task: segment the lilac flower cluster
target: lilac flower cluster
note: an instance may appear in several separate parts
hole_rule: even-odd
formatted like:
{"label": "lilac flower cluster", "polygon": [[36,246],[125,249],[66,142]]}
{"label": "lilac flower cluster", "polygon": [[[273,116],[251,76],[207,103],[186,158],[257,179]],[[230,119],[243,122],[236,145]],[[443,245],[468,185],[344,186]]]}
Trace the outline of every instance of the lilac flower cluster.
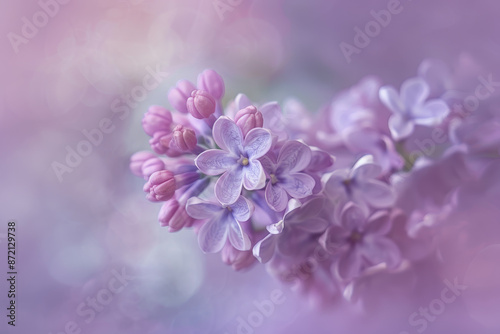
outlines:
{"label": "lilac flower cluster", "polygon": [[391,86],[383,86],[377,78],[367,77],[354,86],[338,94],[317,113],[311,113],[297,100],[287,100],[282,109],[277,102],[257,104],[241,93],[223,107],[225,85],[221,76],[211,69],[199,74],[196,86],[187,80],[180,81],[168,92],[168,100],[177,113],[160,106],[151,106],[144,116],[142,124],[154,153],[138,152],[131,157],[131,171],[147,180],[144,189],[150,201],[163,202],[159,215],[160,224],[173,232],[192,226],[197,234],[201,251],[209,253],[221,252],[223,261],[237,270],[249,267],[258,261],[265,263],[270,273],[282,281],[290,283],[322,300],[335,300],[341,296],[352,296],[361,282],[378,273],[398,273],[412,266],[414,262],[438,253],[435,238],[460,204],[460,190],[471,178],[480,177],[490,162],[487,157],[499,158],[500,150],[500,119],[495,113],[478,109],[465,114],[463,100],[467,95],[463,64],[454,71],[438,61],[426,60],[421,65],[417,75],[403,82],[399,90]]}

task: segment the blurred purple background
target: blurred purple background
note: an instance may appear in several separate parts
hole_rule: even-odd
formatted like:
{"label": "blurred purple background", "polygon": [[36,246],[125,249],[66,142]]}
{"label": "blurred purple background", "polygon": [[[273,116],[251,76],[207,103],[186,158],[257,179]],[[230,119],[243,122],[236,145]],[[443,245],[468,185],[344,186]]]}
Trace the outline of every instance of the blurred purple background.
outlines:
{"label": "blurred purple background", "polygon": [[[259,264],[246,272],[235,272],[221,262],[218,255],[205,255],[199,250],[194,233],[187,231],[171,234],[157,223],[158,204],[147,203],[142,192],[142,181],[128,171],[129,156],[137,150],[149,148],[140,121],[149,104],[168,105],[165,92],[181,78],[193,80],[203,68],[214,68],[227,80],[226,101],[242,91],[255,101],[279,100],[294,95],[315,111],[340,90],[352,85],[365,75],[373,74],[395,86],[414,74],[423,58],[439,58],[451,64],[461,59],[474,59],[487,73],[500,73],[499,1],[401,0],[401,11],[348,63],[339,46],[342,42],[353,44],[356,26],[362,27],[373,18],[370,12],[388,8],[389,0],[311,1],[285,0],[121,0],[45,1],[2,2],[0,25],[3,34],[1,51],[0,137],[2,186],[0,190],[0,249],[6,253],[7,221],[16,220],[18,286],[16,327],[7,326],[6,254],[1,257],[1,333],[121,333],[125,334],[190,333],[369,333],[415,333],[408,323],[409,315],[438,298],[447,280],[466,276],[468,269],[482,264],[462,254],[452,240],[446,244],[451,255],[440,269],[430,268],[427,280],[408,290],[404,274],[366,315],[347,304],[325,309],[311,308],[306,299],[274,281]],[[425,333],[498,333],[498,325],[487,326],[496,313],[488,314],[478,304],[459,297],[437,319],[430,321]],[[107,118],[110,132],[95,136],[91,147],[79,147],[88,155],[72,160],[73,166],[58,176],[53,166],[64,162],[99,125]],[[274,295],[281,303],[265,303]],[[488,251],[498,257],[500,250],[493,248]],[[104,301],[92,308],[92,299]],[[43,7],[51,15],[39,15]]]}

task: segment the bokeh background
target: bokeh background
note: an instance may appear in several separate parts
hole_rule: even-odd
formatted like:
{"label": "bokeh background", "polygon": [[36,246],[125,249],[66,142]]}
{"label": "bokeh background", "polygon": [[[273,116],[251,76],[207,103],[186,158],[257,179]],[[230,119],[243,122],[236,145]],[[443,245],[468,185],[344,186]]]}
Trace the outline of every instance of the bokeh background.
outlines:
{"label": "bokeh background", "polygon": [[[346,304],[328,308],[311,307],[306,299],[270,278],[261,265],[244,272],[235,272],[220,261],[219,255],[203,255],[191,230],[172,234],[157,224],[158,205],[145,201],[141,181],[128,171],[129,155],[148,146],[140,121],[149,104],[167,105],[166,92],[180,78],[194,79],[205,67],[217,70],[226,80],[226,101],[243,91],[253,100],[261,102],[295,96],[314,112],[337,93],[370,73],[395,86],[414,74],[423,58],[439,58],[450,64],[471,59],[489,73],[500,73],[500,2],[492,0],[401,0],[402,11],[348,63],[339,46],[341,42],[353,43],[355,26],[363,27],[372,17],[370,12],[388,8],[389,0],[122,0],[20,1],[2,0],[0,14],[1,41],[0,56],[0,176],[0,204],[1,292],[1,333],[103,333],[140,334],[180,333],[365,333],[415,333],[408,323],[408,316],[438,297],[444,286],[442,277],[465,277],[472,259],[458,257],[443,267],[448,271],[441,277],[431,277],[417,290],[406,291],[396,283],[367,315]],[[459,298],[425,329],[425,333],[498,333],[499,328],[487,323],[495,314],[485,316],[464,298]],[[16,327],[7,326],[6,233],[8,220],[16,221],[18,285]],[[107,117],[113,128],[60,178],[54,170],[54,162],[65,163],[68,154]],[[247,321],[260,303],[269,299],[272,293],[280,293],[283,301],[257,328],[239,329],[240,319]],[[118,293],[101,292],[120,275],[126,284]],[[138,89],[153,71],[157,80],[141,96]],[[99,296],[107,301],[92,312],[87,304]],[[44,6],[52,15],[37,15]],[[489,254],[500,255],[499,249],[491,249]],[[28,27],[36,19],[41,27]]]}

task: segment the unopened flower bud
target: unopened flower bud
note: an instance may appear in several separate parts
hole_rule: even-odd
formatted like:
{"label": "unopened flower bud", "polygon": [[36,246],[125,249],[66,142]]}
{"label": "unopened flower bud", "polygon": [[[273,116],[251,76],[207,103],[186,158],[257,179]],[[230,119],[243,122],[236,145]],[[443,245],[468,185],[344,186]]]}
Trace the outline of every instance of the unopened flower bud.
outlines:
{"label": "unopened flower bud", "polygon": [[202,119],[210,117],[215,111],[216,105],[215,100],[209,92],[202,90],[194,90],[191,95],[187,101],[187,109],[192,116],[198,119]]}
{"label": "unopened flower bud", "polygon": [[155,172],[165,169],[165,163],[159,158],[155,156],[155,157],[152,158],[145,161],[142,166],[141,171],[142,169],[142,175],[147,181],[151,175]]}
{"label": "unopened flower bud", "polygon": [[152,153],[147,151],[141,151],[136,153],[130,158],[130,169],[134,175],[141,177],[143,177],[142,167],[147,160],[157,157]]}
{"label": "unopened flower bud", "polygon": [[197,82],[198,89],[204,90],[210,93],[216,100],[220,100],[224,95],[225,91],[225,87],[224,82],[222,78],[218,73],[211,69],[207,69],[201,73],[198,77]]}
{"label": "unopened flower bud", "polygon": [[170,111],[160,106],[151,106],[145,114],[142,120],[142,125],[144,130],[148,135],[153,136],[156,132],[163,131],[169,131],[172,123],[172,115]]}
{"label": "unopened flower bud", "polygon": [[168,99],[170,103],[174,108],[180,112],[184,113],[188,112],[186,105],[187,100],[191,95],[192,91],[196,90],[196,87],[190,82],[186,80],[182,80],[177,83],[177,85],[168,92]]}
{"label": "unopened flower bud", "polygon": [[197,139],[195,131],[193,129],[187,128],[181,125],[177,125],[173,131],[173,136],[172,141],[180,151],[191,151],[195,149],[197,145]]}
{"label": "unopened flower bud", "polygon": [[263,116],[261,112],[257,110],[257,108],[253,106],[249,106],[245,108],[238,111],[235,116],[235,121],[242,131],[244,136],[252,129],[258,127],[263,127]]}
{"label": "unopened flower bud", "polygon": [[154,202],[160,201],[164,201],[168,200],[173,197],[176,189],[176,182],[173,173],[167,170],[163,170],[155,172],[151,175],[148,181],[144,186],[144,191],[148,193],[147,199]]}

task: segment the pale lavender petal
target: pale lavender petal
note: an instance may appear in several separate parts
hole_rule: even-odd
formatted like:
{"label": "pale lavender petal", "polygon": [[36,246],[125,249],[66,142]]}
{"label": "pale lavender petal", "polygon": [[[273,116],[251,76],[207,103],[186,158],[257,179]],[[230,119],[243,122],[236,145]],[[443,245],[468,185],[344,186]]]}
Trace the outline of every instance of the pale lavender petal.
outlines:
{"label": "pale lavender petal", "polygon": [[309,233],[320,233],[325,231],[328,226],[328,221],[322,218],[317,217],[313,217],[302,222],[302,224],[296,224],[297,228],[299,228]]}
{"label": "pale lavender petal", "polygon": [[215,195],[219,202],[224,205],[228,205],[233,203],[237,200],[241,193],[243,181],[243,171],[241,167],[240,167],[224,173],[217,181],[215,185]]}
{"label": "pale lavender petal", "polygon": [[308,171],[313,172],[327,171],[329,169],[333,166],[335,159],[335,158],[326,152],[321,150],[315,149],[316,150],[312,150],[311,160],[309,165],[307,168]]}
{"label": "pale lavender petal", "polygon": [[285,210],[288,202],[288,196],[284,189],[278,185],[273,185],[269,182],[265,190],[265,197],[268,204],[273,210],[279,212]]}
{"label": "pale lavender petal", "polygon": [[379,211],[369,217],[365,231],[367,234],[376,235],[380,236],[385,235],[391,230],[392,224],[391,218],[388,211]]}
{"label": "pale lavender petal", "polygon": [[204,201],[196,197],[192,197],[187,201],[186,208],[187,213],[193,218],[198,219],[205,219],[212,218],[220,213],[224,209],[220,205]]}
{"label": "pale lavender petal", "polygon": [[258,160],[254,160],[249,162],[248,166],[243,167],[243,175],[244,173],[243,182],[243,186],[248,190],[255,190],[263,188],[265,185],[266,180],[266,176],[261,164]]}
{"label": "pale lavender petal", "polygon": [[266,228],[270,234],[281,234],[284,228],[284,220],[281,220],[277,223],[266,226]]}
{"label": "pale lavender petal", "polygon": [[237,162],[237,158],[233,156],[225,151],[216,149],[213,149],[202,152],[195,160],[195,163],[199,170],[203,173],[207,175],[218,175],[223,173],[233,167]]}
{"label": "pale lavender petal", "polygon": [[228,226],[226,221],[221,221],[217,219],[212,219],[203,225],[200,229],[198,235],[198,242],[203,252],[208,253],[214,253],[219,252],[223,248],[225,243],[227,239],[229,226]]}
{"label": "pale lavender petal", "polygon": [[279,169],[279,173],[284,173],[288,172],[292,173],[301,171],[308,167],[310,163],[312,154],[311,149],[306,145],[298,141],[292,140],[294,141],[287,141],[283,146],[280,151],[277,164]]}
{"label": "pale lavender petal", "polygon": [[357,180],[361,180],[372,179],[377,177],[381,174],[382,168],[378,165],[374,163],[374,157],[371,155],[365,155],[357,161],[352,170],[352,176]]}
{"label": "pale lavender petal", "polygon": [[281,109],[277,102],[271,102],[261,105],[259,109],[263,115],[264,127],[270,129],[275,137],[276,135],[279,141],[285,140],[288,136],[286,129],[286,127]]}
{"label": "pale lavender petal", "polygon": [[402,103],[399,98],[399,95],[395,88],[391,86],[385,86],[380,88],[379,93],[379,97],[383,104],[395,114],[399,114],[403,113],[404,109],[405,109],[403,104]]}
{"label": "pale lavender petal", "polygon": [[338,273],[343,279],[351,279],[356,277],[360,274],[362,267],[362,257],[359,251],[354,247],[343,254],[340,257],[337,263],[337,267]]}
{"label": "pale lavender petal", "polygon": [[368,204],[376,208],[384,208],[392,206],[394,203],[396,198],[395,193],[391,186],[381,181],[377,180],[368,180],[359,185],[359,196],[363,198]]}
{"label": "pale lavender petal", "polygon": [[266,263],[271,260],[275,252],[276,246],[277,236],[270,234],[263,239],[256,243],[256,244],[253,248],[253,255],[262,263]]}
{"label": "pale lavender petal", "polygon": [[276,162],[268,155],[262,156],[259,160],[265,172],[267,177],[270,177],[270,174],[275,173],[276,169]]}
{"label": "pale lavender petal", "polygon": [[315,183],[314,179],[310,176],[304,173],[296,173],[290,175],[283,180],[280,184],[292,198],[303,198],[312,195],[312,191],[314,187]]}
{"label": "pale lavender petal", "polygon": [[233,154],[239,157],[243,149],[243,136],[241,130],[234,121],[225,116],[220,116],[214,124],[212,133],[215,141],[220,148]]}
{"label": "pale lavender petal", "polygon": [[388,125],[391,132],[392,137],[397,141],[405,138],[409,136],[413,133],[414,129],[414,125],[413,121],[399,114],[395,114],[390,117]]}
{"label": "pale lavender petal", "polygon": [[347,197],[346,189],[344,183],[349,177],[349,170],[345,169],[341,169],[339,170],[335,170],[331,175],[325,185],[325,191],[328,196],[333,199],[343,198]]}
{"label": "pale lavender petal", "polygon": [[229,205],[232,210],[232,214],[234,218],[238,221],[243,222],[249,220],[253,212],[254,208],[253,204],[247,199],[245,197],[241,196],[234,202],[236,203]]}
{"label": "pale lavender petal", "polygon": [[335,225],[331,225],[327,230],[319,239],[319,242],[322,247],[330,253],[334,254],[338,252],[348,244],[347,240],[350,234],[350,231],[348,231],[342,227]]}
{"label": "pale lavender petal", "polygon": [[340,220],[343,227],[348,230],[351,231],[362,228],[366,224],[367,214],[361,207],[351,202],[346,205],[342,210]]}
{"label": "pale lavender petal", "polygon": [[250,249],[251,245],[250,239],[246,233],[244,233],[240,225],[240,224],[233,220],[230,224],[229,227],[229,240],[233,247],[241,251],[245,251]]}
{"label": "pale lavender petal", "polygon": [[401,261],[401,253],[399,249],[395,243],[391,240],[384,237],[375,237],[371,238],[367,237],[359,247],[360,252],[362,252],[363,256],[373,265],[384,263],[391,269],[399,265]]}
{"label": "pale lavender petal", "polygon": [[303,205],[298,200],[292,199],[289,202],[287,212],[291,206],[293,200],[294,201],[299,204],[294,205],[292,210],[286,213],[284,218],[287,223],[296,224],[300,224],[309,219],[318,215],[322,210],[325,204],[325,201],[323,197],[317,197],[307,201]]}
{"label": "pale lavender petal", "polygon": [[409,110],[415,106],[421,105],[425,101],[429,95],[429,87],[425,80],[417,77],[409,79],[404,82],[401,87],[401,101],[407,110]]}
{"label": "pale lavender petal", "polygon": [[444,119],[446,118],[450,111],[450,109],[444,101],[439,99],[435,99],[427,102],[421,107],[413,110],[414,123],[427,126],[435,126],[441,124]]}
{"label": "pale lavender petal", "polygon": [[256,159],[260,158],[266,154],[270,150],[272,143],[272,137],[270,131],[266,129],[260,128],[254,128],[248,132],[244,140],[243,149],[247,155],[248,159]]}

